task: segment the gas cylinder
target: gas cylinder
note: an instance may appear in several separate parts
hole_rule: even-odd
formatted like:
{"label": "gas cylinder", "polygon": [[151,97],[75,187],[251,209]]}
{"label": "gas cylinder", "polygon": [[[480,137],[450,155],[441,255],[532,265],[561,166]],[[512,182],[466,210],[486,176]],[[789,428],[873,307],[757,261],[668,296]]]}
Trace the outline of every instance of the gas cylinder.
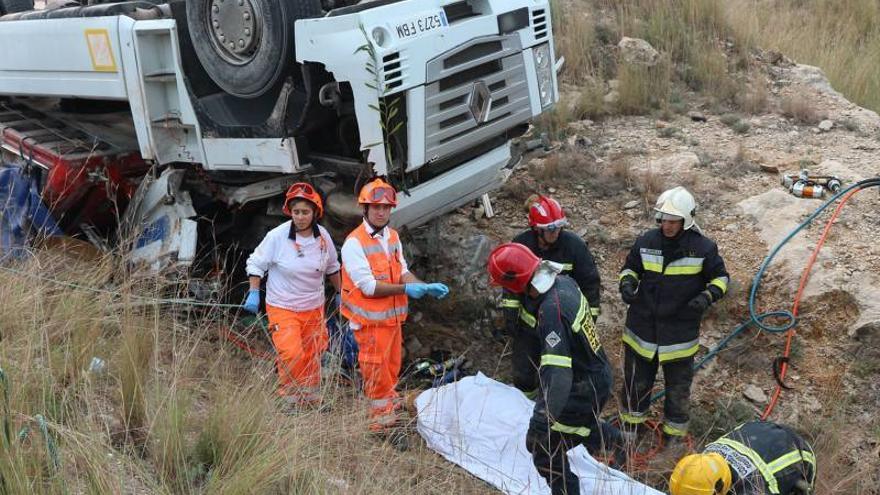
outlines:
{"label": "gas cylinder", "polygon": [[821,185],[804,181],[797,181],[790,187],[790,192],[797,197],[810,198],[820,198],[824,197],[826,189]]}

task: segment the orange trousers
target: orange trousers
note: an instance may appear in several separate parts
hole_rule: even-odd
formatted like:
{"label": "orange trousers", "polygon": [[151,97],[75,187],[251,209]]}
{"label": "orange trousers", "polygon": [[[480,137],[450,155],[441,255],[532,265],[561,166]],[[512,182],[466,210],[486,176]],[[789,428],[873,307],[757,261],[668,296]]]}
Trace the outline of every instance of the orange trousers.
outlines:
{"label": "orange trousers", "polygon": [[396,412],[400,405],[396,389],[402,362],[402,329],[400,325],[392,326],[368,326],[352,331],[358,346],[358,360],[363,380],[364,394],[370,401],[370,430],[380,430],[397,422]]}
{"label": "orange trousers", "polygon": [[311,403],[320,402],[320,387],[321,355],[328,346],[328,335],[324,318],[323,307],[301,312],[266,305],[271,336],[277,352],[276,366],[279,379],[278,395],[295,402]]}

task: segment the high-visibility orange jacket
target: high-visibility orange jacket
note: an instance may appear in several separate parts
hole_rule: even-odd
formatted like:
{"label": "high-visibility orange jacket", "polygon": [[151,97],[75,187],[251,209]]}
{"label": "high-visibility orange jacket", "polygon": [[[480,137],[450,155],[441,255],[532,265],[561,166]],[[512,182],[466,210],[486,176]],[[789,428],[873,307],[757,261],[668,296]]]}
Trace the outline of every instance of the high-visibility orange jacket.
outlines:
{"label": "high-visibility orange jacket", "polygon": [[[352,280],[347,271],[342,269],[342,316],[362,326],[390,326],[402,324],[405,320],[408,312],[407,296],[404,294],[380,297],[367,297]],[[399,284],[403,268],[400,262],[399,253],[402,249],[398,233],[394,229],[388,228],[389,236],[388,240],[389,252],[385,251],[379,240],[368,234],[364,222],[347,236],[356,239],[362,248],[377,282]]]}

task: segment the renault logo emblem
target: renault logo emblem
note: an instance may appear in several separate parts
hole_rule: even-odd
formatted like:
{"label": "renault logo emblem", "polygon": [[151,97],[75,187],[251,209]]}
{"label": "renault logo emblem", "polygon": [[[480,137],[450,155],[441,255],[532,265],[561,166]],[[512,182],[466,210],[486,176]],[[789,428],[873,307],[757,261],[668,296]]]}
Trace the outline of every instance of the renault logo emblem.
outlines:
{"label": "renault logo emblem", "polygon": [[492,102],[491,95],[487,85],[484,81],[477,81],[473,86],[469,94],[467,104],[474,120],[479,125],[488,121]]}

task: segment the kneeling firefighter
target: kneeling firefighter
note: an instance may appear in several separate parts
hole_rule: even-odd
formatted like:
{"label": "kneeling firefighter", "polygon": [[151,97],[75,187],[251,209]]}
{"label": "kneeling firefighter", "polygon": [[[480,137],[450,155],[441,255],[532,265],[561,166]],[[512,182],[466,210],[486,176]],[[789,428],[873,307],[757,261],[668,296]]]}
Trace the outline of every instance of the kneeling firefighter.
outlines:
{"label": "kneeling firefighter", "polygon": [[522,297],[523,308],[535,317],[536,345],[540,346],[539,389],[526,440],[526,447],[531,453],[538,472],[546,479],[554,494],[579,495],[579,480],[570,470],[565,452],[579,444],[584,444],[590,453],[595,453],[606,446],[612,447],[616,464],[626,463],[621,432],[609,424],[598,420],[601,410],[611,395],[612,373],[608,360],[597,335],[588,302],[573,279],[561,274],[562,264],[541,260],[525,246],[517,243],[507,243],[498,247],[490,254],[487,268],[492,283]]}
{"label": "kneeling firefighter", "polygon": [[785,426],[770,422],[752,421],[742,425],[707,446],[702,453],[689,455],[680,460],[671,476],[669,488],[672,495],[809,495],[813,493],[816,473],[816,461],[813,449],[805,439]]}

